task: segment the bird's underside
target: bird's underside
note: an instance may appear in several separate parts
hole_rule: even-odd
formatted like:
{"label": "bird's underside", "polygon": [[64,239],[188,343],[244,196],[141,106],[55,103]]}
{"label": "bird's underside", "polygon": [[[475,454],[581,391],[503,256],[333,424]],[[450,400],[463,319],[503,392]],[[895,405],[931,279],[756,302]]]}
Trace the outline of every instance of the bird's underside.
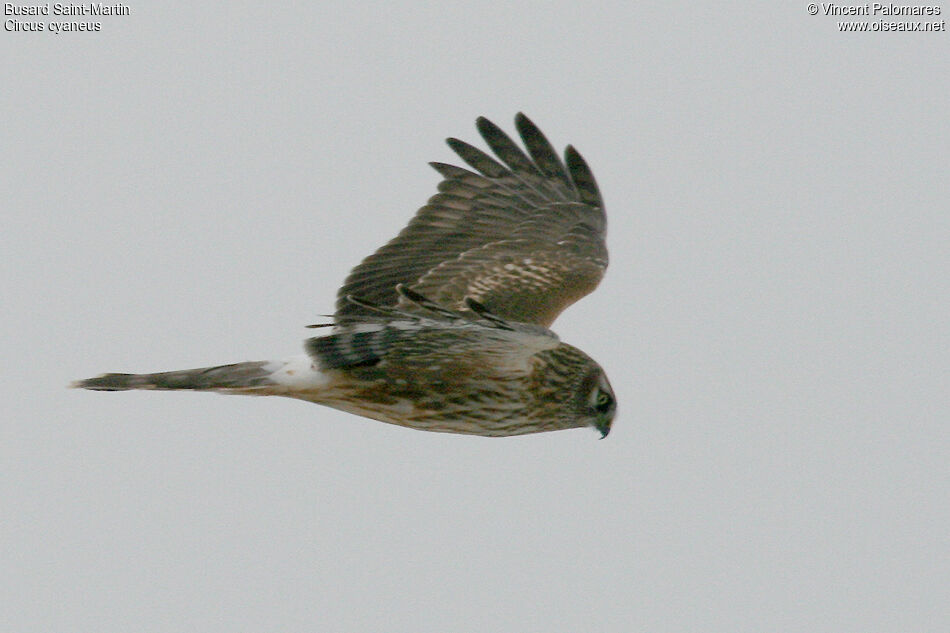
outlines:
{"label": "bird's underside", "polygon": [[73,384],[91,390],[192,390],[255,395],[280,395],[318,403],[367,417],[417,429],[494,436],[516,435],[591,425],[606,436],[615,410],[614,395],[601,368],[584,353],[559,341],[547,328],[562,310],[597,286],[607,265],[604,206],[590,169],[570,145],[562,162],[540,131],[521,113],[515,122],[528,153],[486,118],[477,119],[478,130],[501,162],[468,144],[449,138],[449,144],[475,171],[433,162],[443,178],[438,191],[399,235],[353,269],[340,289],[330,334],[307,340],[305,355],[281,361],[262,361],[150,374],[106,374]]}

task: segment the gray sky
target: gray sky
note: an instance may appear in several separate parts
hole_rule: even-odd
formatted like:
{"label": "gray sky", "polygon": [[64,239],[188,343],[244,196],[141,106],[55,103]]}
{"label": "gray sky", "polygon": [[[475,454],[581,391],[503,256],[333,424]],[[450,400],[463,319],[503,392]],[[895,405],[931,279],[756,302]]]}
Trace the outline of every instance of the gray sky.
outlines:
{"label": "gray sky", "polygon": [[[942,631],[947,626],[950,294],[948,183],[950,33],[838,32],[837,18],[807,13],[807,3],[621,3],[600,11],[580,3],[360,5],[130,2],[129,16],[101,17],[99,33],[0,32],[3,334],[0,555],[0,629],[14,631],[809,631]],[[558,148],[574,143],[593,167],[608,205],[611,266],[599,290],[564,313],[553,329],[603,364],[619,397],[619,413],[609,439],[584,429],[502,440],[424,433],[390,426],[297,401],[169,393],[102,394],[65,389],[68,381],[106,371],[154,371],[294,355],[353,264],[392,237],[435,190],[438,177],[425,162],[455,160],[443,137],[478,141],[473,119],[484,114],[510,131],[516,111],[528,113]]]}

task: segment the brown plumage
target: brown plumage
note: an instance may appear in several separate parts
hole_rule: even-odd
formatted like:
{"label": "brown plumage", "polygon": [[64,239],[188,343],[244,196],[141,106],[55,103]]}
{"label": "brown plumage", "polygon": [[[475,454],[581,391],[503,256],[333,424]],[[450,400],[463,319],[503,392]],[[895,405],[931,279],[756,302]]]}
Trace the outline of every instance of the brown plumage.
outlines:
{"label": "brown plumage", "polygon": [[447,142],[476,172],[433,162],[443,179],[438,191],[400,234],[352,270],[339,292],[332,333],[306,342],[307,355],[283,361],[246,363],[155,374],[107,374],[74,384],[92,390],[185,389],[261,395],[281,395],[323,404],[378,420],[424,430],[502,436],[590,426],[607,436],[615,411],[614,395],[602,369],[583,352],[558,340],[547,328],[562,310],[597,286],[607,265],[603,203],[592,174],[581,156],[569,145],[563,163],[543,134],[521,113],[515,121],[527,153],[488,119],[478,118],[478,130],[501,162],[455,138]]}

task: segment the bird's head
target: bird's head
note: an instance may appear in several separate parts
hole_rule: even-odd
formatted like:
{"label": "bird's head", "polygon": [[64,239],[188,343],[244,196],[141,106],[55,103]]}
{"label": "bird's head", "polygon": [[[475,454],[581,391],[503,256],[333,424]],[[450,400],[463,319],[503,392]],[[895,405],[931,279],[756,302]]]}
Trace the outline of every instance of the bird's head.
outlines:
{"label": "bird's head", "polygon": [[599,367],[595,367],[582,381],[579,395],[582,399],[582,415],[587,425],[601,433],[601,438],[605,438],[610,431],[616,408],[616,400],[613,391],[604,371]]}

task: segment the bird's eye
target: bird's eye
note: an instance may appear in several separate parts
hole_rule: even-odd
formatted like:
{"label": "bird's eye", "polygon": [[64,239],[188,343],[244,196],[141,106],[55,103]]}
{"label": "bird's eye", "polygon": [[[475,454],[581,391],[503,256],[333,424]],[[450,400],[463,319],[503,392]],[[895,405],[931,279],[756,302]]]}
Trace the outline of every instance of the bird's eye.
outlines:
{"label": "bird's eye", "polygon": [[612,403],[612,398],[609,393],[603,391],[599,391],[596,397],[595,404],[595,409],[601,413],[606,413],[609,409]]}

